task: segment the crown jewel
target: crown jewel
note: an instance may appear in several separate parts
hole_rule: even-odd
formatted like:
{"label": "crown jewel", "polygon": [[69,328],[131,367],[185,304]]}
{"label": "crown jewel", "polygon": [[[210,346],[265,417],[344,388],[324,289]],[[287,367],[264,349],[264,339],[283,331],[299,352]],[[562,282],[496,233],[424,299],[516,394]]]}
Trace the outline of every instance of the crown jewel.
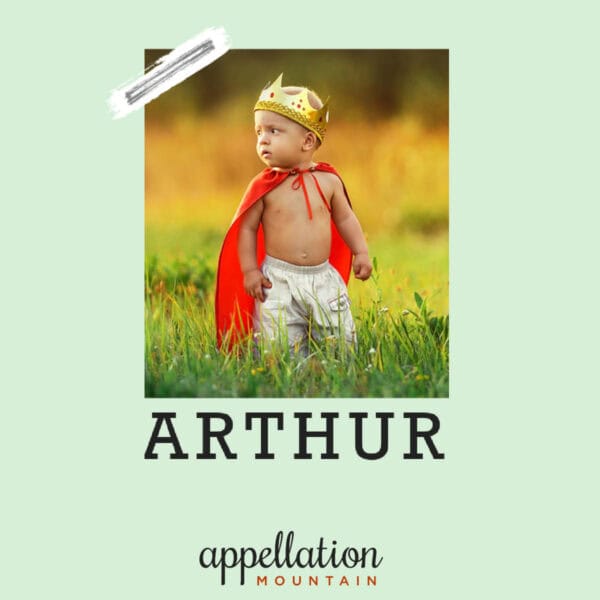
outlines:
{"label": "crown jewel", "polygon": [[313,132],[322,143],[324,138],[329,116],[329,98],[324,102],[322,107],[318,109],[313,108],[308,97],[310,90],[304,87],[294,94],[287,93],[282,88],[283,72],[273,83],[269,83],[262,91],[253,110],[266,110],[280,114],[293,120]]}

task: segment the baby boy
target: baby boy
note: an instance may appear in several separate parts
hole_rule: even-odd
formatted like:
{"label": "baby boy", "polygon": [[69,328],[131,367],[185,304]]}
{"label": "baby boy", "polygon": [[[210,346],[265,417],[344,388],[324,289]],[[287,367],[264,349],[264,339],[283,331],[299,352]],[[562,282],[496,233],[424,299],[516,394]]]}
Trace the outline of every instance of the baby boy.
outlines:
{"label": "baby boy", "polygon": [[323,141],[328,119],[328,101],[323,104],[315,93],[304,87],[283,86],[281,76],[263,90],[254,109],[258,156],[268,167],[251,182],[224,242],[219,264],[216,307],[219,343],[230,331],[234,340],[238,331],[252,329],[268,340],[284,338],[290,346],[305,349],[308,338],[319,339],[328,336],[344,337],[349,344],[355,343],[356,337],[346,286],[351,266],[357,279],[369,279],[372,268],[364,235],[350,204],[344,185],[334,168],[325,163],[313,161],[313,155]]}

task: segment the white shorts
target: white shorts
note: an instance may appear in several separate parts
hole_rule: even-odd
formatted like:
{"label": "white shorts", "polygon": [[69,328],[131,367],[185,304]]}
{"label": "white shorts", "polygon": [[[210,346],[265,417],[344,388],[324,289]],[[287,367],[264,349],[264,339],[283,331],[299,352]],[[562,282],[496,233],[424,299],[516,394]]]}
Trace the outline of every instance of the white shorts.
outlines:
{"label": "white shorts", "polygon": [[272,288],[262,288],[266,296],[265,302],[256,301],[253,318],[254,332],[260,332],[266,340],[285,340],[292,347],[298,344],[303,345],[309,337],[318,340],[328,336],[344,337],[347,343],[355,344],[356,340],[355,328],[350,309],[350,301],[345,283],[339,273],[328,261],[316,266],[299,266],[271,257],[267,255],[261,267],[262,274],[272,283]]}

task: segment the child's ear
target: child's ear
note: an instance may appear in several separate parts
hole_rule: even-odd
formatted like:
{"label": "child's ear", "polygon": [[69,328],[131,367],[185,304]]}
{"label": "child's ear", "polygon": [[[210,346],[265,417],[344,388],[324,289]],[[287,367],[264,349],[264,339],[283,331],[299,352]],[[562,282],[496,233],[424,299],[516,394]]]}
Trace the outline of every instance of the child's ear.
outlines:
{"label": "child's ear", "polygon": [[317,148],[317,139],[316,135],[312,132],[308,131],[305,136],[304,142],[303,145],[303,150],[313,150]]}

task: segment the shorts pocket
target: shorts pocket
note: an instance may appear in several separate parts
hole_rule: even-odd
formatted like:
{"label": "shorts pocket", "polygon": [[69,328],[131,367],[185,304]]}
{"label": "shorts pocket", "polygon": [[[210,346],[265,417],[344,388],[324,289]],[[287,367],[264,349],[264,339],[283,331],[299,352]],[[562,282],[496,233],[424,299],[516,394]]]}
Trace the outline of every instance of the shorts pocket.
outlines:
{"label": "shorts pocket", "polygon": [[328,300],[328,304],[329,308],[332,312],[340,312],[348,310],[350,306],[350,300],[347,294],[344,293]]}

